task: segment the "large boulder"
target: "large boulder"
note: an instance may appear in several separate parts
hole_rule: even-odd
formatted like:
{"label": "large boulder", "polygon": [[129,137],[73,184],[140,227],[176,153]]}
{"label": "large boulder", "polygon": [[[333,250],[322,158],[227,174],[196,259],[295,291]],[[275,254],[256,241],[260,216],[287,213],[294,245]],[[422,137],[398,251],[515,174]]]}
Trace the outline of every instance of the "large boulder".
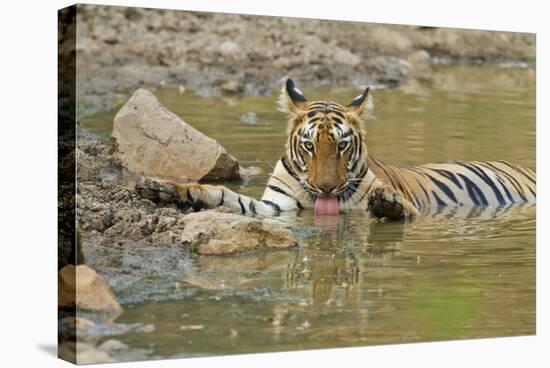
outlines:
{"label": "large boulder", "polygon": [[297,245],[296,237],[288,227],[272,219],[262,219],[243,216],[218,210],[208,210],[189,214],[184,217],[185,226],[180,239],[184,243],[188,243],[197,253],[205,255],[216,255],[229,254],[263,248],[281,249],[293,247]]}
{"label": "large boulder", "polygon": [[74,266],[69,264],[62,268],[58,274],[58,307],[71,307],[76,306],[83,309],[101,312],[119,312],[123,309],[117,301],[113,292],[107,283],[92,269],[85,265]]}
{"label": "large boulder", "polygon": [[163,106],[151,92],[145,89],[138,89],[115,116],[112,136],[117,142],[117,154],[122,162],[130,171],[149,176],[156,176],[180,179],[187,179],[192,181],[234,179],[240,178],[238,161],[231,155],[215,140],[210,138],[186,123],[176,115]]}

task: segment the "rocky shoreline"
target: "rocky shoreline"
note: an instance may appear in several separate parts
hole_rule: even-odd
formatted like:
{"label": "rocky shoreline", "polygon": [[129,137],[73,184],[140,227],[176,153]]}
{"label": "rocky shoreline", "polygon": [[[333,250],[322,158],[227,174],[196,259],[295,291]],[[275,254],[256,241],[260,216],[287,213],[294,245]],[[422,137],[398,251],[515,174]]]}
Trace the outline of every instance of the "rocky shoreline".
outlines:
{"label": "rocky shoreline", "polygon": [[78,4],[77,9],[77,96],[79,117],[110,108],[128,97],[129,92],[138,87],[153,88],[168,84],[189,88],[204,96],[217,96],[225,94],[265,95],[279,89],[281,78],[291,76],[303,86],[331,85],[354,86],[364,85],[395,86],[410,80],[430,78],[430,66],[435,64],[478,63],[495,63],[510,66],[535,67],[535,34],[363,23],[308,19],[118,7]]}
{"label": "rocky shoreline", "polygon": [[131,350],[116,339],[105,340],[106,336],[114,336],[132,331],[146,333],[155,326],[139,325],[119,325],[113,322],[127,304],[184,297],[188,291],[184,288],[177,288],[178,280],[184,272],[189,271],[193,254],[217,256],[264,248],[284,249],[298,246],[291,228],[274,220],[248,217],[231,213],[224,208],[194,212],[190,209],[183,210],[172,203],[158,203],[145,198],[133,187],[138,175],[128,171],[124,156],[120,156],[116,140],[105,141],[77,124],[77,146],[75,155],[77,162],[76,214],[78,227],[78,265],[65,264],[62,256],[71,252],[61,249],[58,279],[59,284],[60,330],[60,355],[70,360],[78,359],[78,363],[109,362],[128,359],[127,353],[134,359],[144,352]]}
{"label": "rocky shoreline", "polygon": [[[221,179],[231,179],[234,175],[233,170],[225,170],[236,166],[240,173],[244,172],[237,161],[215,159],[220,152],[226,152],[219,143],[196,130],[162,106],[151,92],[139,88],[115,118],[115,126],[112,140],[105,141],[77,125],[77,181],[76,212],[79,240],[80,261],[98,272],[117,293],[117,297],[135,302],[143,299],[152,290],[137,285],[148,278],[169,279],[171,274],[175,279],[184,269],[192,252],[207,255],[222,255],[263,248],[290,248],[296,246],[297,242],[290,228],[272,219],[253,218],[234,214],[224,207],[194,213],[191,208],[181,208],[173,201],[160,201],[147,193],[138,185],[143,175],[185,178],[195,181],[202,179],[212,179],[210,166],[202,164],[199,176],[192,166],[186,174],[181,172],[181,167],[186,168],[187,155],[166,155],[167,146],[148,143],[153,135],[145,127],[154,123],[158,135],[171,137],[170,142],[180,150],[195,152],[205,139],[209,140],[211,149],[203,154],[207,159],[210,154],[214,159],[210,161],[218,173],[227,173]],[[128,170],[145,145],[150,163],[141,160],[137,174]],[[174,160],[174,166],[163,166],[156,163],[163,160]]]}
{"label": "rocky shoreline", "polygon": [[[184,253],[196,252],[200,254],[226,254],[254,249],[260,247],[291,247],[297,244],[289,228],[267,219],[258,219],[232,214],[223,208],[193,213],[191,209],[183,211],[174,203],[156,203],[140,195],[134,188],[134,183],[139,176],[128,172],[124,164],[117,156],[116,145],[111,141],[102,141],[79,126],[77,130],[78,134],[77,157],[78,162],[77,179],[77,212],[79,235],[85,263],[104,275],[111,264],[116,263],[118,269],[112,276],[116,278],[116,273],[125,274],[119,259],[127,252],[134,253],[133,258],[137,257],[138,250],[158,248]],[[138,279],[140,271],[133,269],[131,273]],[[117,283],[107,276],[108,282],[112,285]]]}

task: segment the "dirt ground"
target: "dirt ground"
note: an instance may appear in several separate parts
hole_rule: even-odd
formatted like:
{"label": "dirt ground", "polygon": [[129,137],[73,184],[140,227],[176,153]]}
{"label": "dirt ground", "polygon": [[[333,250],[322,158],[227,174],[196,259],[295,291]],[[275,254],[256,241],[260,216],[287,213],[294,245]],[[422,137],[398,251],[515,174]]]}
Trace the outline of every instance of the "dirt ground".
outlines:
{"label": "dirt ground", "polygon": [[170,84],[180,84],[204,96],[216,96],[220,94],[267,94],[279,88],[282,77],[291,76],[302,85],[377,85],[394,86],[413,78],[430,78],[430,65],[440,63],[499,63],[509,65],[535,65],[535,34],[499,32],[307,19],[119,7],[88,5],[77,5],[77,84],[78,112],[80,116],[112,107],[114,99],[127,97],[132,89]]}

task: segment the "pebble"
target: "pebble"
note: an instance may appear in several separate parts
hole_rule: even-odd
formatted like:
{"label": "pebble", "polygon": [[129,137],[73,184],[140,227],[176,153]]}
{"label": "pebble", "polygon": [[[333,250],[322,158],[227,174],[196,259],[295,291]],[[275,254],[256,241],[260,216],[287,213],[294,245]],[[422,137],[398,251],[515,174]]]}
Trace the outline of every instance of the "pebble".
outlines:
{"label": "pebble", "polygon": [[231,80],[222,84],[221,87],[222,91],[229,93],[236,93],[240,92],[242,88],[241,87],[237,81]]}
{"label": "pebble", "polygon": [[228,57],[232,57],[234,58],[238,56],[240,52],[240,48],[238,44],[234,42],[230,41],[225,41],[220,45],[219,50],[222,55]]}
{"label": "pebble", "polygon": [[109,339],[101,343],[98,347],[98,349],[104,351],[115,351],[126,350],[130,347],[124,343],[118,340],[114,339]]}
{"label": "pebble", "polygon": [[242,124],[251,125],[255,125],[257,122],[257,114],[254,112],[247,112],[240,117],[240,121]]}
{"label": "pebble", "polygon": [[204,325],[182,325],[181,327],[180,325],[180,330],[185,331],[189,330],[191,331],[195,331],[202,330],[204,327]]}
{"label": "pebble", "polygon": [[137,328],[136,330],[137,332],[150,333],[155,331],[155,326],[152,324],[148,324]]}

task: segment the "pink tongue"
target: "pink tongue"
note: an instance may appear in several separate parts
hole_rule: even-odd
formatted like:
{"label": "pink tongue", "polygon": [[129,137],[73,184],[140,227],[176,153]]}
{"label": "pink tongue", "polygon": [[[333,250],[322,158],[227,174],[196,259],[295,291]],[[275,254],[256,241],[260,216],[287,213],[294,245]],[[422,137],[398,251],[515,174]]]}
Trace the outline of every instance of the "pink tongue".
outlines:
{"label": "pink tongue", "polygon": [[318,215],[324,214],[335,215],[339,214],[339,207],[338,198],[335,196],[331,197],[317,197],[315,201],[315,214]]}

